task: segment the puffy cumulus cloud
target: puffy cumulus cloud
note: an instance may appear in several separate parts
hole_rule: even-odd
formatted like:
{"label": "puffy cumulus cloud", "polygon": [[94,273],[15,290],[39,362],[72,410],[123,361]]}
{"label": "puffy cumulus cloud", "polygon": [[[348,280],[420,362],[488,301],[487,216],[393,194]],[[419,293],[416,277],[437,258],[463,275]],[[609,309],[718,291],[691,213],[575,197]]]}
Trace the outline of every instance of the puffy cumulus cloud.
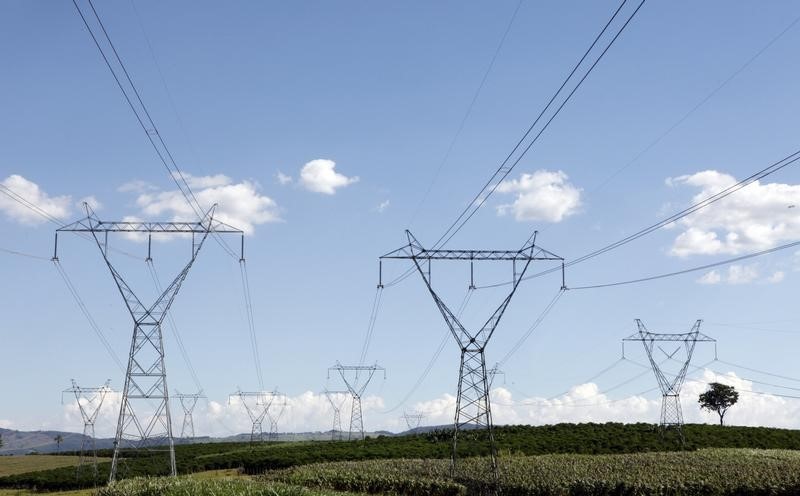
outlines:
{"label": "puffy cumulus cloud", "polygon": [[[95,425],[95,432],[97,437],[104,438],[114,437],[122,398],[122,393],[113,391],[106,394],[98,413]],[[56,429],[71,432],[78,432],[82,430],[83,420],[78,403],[74,396],[65,396],[60,419],[52,427]],[[88,412],[96,411],[98,397],[94,397],[94,402],[90,402],[88,398],[82,398],[81,403]]]}
{"label": "puffy cumulus cloud", "polygon": [[[800,204],[800,185],[776,183],[763,183],[756,181],[727,197],[677,221],[671,228],[682,229],[673,242],[670,252],[673,256],[686,257],[693,255],[737,254],[771,248],[782,242],[800,239],[800,216],[794,206]],[[696,203],[729,187],[738,181],[733,176],[713,170],[667,179],[667,184],[674,187],[688,186],[699,190],[691,202]]]}
{"label": "puffy cumulus cloud", "polygon": [[47,222],[46,218],[35,211],[25,206],[25,202],[35,205],[47,214],[59,220],[66,220],[71,214],[73,201],[71,196],[67,195],[59,196],[50,196],[35,183],[20,175],[12,174],[0,182],[4,188],[0,188],[1,192],[9,192],[9,194],[0,194],[0,209],[8,219],[26,225],[37,225]]}
{"label": "puffy cumulus cloud", "polygon": [[[733,285],[740,284],[745,284],[756,281],[759,277],[759,271],[756,265],[741,265],[735,264],[729,266],[726,271],[722,272],[715,269],[706,273],[697,280],[698,283],[703,284],[712,285],[721,283],[725,283]],[[766,280],[773,283],[772,278],[776,276],[774,275]],[[781,271],[774,274],[783,274]]]}
{"label": "puffy cumulus cloud", "polygon": [[359,176],[349,177],[335,171],[336,164],[334,161],[326,159],[316,159],[305,164],[300,171],[300,184],[309,191],[331,195],[335,194],[337,189],[343,187],[353,184],[359,181]]}
{"label": "puffy cumulus cloud", "polygon": [[568,176],[561,171],[538,170],[532,174],[524,173],[517,179],[507,180],[499,183],[496,192],[517,195],[512,203],[497,206],[498,215],[505,215],[512,212],[517,221],[534,221],[559,222],[577,212],[581,205],[581,190],[568,182]]}
{"label": "puffy cumulus cloud", "polygon": [[[236,183],[226,176],[221,174],[209,176],[194,176],[182,173],[188,184],[194,188],[194,196],[203,209],[207,209],[214,204],[218,204],[215,214],[216,219],[241,229],[248,234],[252,234],[257,224],[280,221],[279,209],[275,201],[259,192],[259,187],[256,183],[246,180]],[[180,191],[176,190],[140,190],[136,202],[140,210],[140,216],[148,218],[161,217],[168,217],[176,221],[196,219],[196,214]],[[128,192],[136,190],[127,188]]]}
{"label": "puffy cumulus cloud", "polygon": [[698,283],[703,284],[712,285],[720,283],[722,281],[722,277],[717,270],[713,270],[706,273],[697,280]]}

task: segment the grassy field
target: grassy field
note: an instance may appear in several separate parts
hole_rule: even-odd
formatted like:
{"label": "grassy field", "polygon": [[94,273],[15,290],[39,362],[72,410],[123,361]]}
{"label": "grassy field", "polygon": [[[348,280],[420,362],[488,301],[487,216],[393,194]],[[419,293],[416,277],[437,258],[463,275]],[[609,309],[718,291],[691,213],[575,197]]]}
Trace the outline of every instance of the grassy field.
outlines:
{"label": "grassy field", "polygon": [[0,477],[31,472],[67,467],[77,466],[80,458],[76,456],[46,455],[20,455],[18,456],[0,456]]}
{"label": "grassy field", "polygon": [[[609,455],[585,455],[567,454],[503,457],[500,461],[499,490],[505,496],[545,496],[570,495],[593,496],[618,495],[666,495],[675,496],[708,495],[732,496],[765,495],[800,495],[800,452],[785,450],[728,449],[705,449],[692,452],[674,452]],[[276,481],[316,488],[359,491],[375,494],[450,496],[462,495],[475,496],[490,494],[496,486],[486,458],[471,458],[460,462],[454,477],[450,478],[450,463],[446,460],[378,460],[359,462],[341,462],[309,465],[266,474],[262,480]]]}

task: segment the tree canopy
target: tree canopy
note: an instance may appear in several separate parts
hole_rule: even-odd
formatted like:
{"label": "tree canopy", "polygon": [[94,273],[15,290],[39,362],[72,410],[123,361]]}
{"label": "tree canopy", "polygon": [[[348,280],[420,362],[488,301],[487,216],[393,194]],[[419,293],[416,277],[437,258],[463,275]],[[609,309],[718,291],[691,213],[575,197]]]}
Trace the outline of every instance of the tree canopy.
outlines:
{"label": "tree canopy", "polygon": [[720,421],[720,425],[724,425],[724,417],[730,407],[737,403],[740,394],[731,386],[714,382],[709,384],[709,389],[699,396],[699,402],[702,409],[716,412],[719,416]]}

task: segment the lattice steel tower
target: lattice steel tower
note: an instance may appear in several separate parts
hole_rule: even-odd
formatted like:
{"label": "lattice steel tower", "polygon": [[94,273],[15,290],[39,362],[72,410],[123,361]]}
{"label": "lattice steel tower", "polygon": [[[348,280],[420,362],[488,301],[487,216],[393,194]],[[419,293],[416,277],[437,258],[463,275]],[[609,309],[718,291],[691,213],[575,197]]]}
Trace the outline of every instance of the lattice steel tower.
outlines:
{"label": "lattice steel tower", "polygon": [[[337,370],[351,395],[352,403],[350,426],[348,433],[348,440],[352,439],[355,432],[361,440],[365,439],[361,399],[363,394],[374,375],[377,370],[383,371],[385,380],[386,376],[386,370],[376,364],[367,366],[363,365],[343,365],[338,362],[328,370]],[[353,377],[348,379],[347,375],[348,371],[354,373]],[[363,377],[362,372],[366,372],[366,378],[361,382]]]}
{"label": "lattice steel tower", "polygon": [[268,393],[270,397],[269,405],[266,413],[270,428],[268,438],[269,441],[278,441],[278,423],[285,412],[288,402],[288,401],[285,395],[276,390]]}
{"label": "lattice steel tower", "polygon": [[[236,234],[242,236],[243,247],[243,232],[213,218],[216,204],[197,222],[133,222],[101,221],[85,202],[86,218],[57,229],[53,260],[58,261],[58,234],[62,232],[90,233],[95,242],[132,318],[134,326],[117,428],[109,482],[116,478],[121,451],[129,449],[139,449],[162,450],[168,452],[169,475],[176,475],[174,447],[162,330],[162,323],[207,237],[211,234]],[[171,283],[149,307],[139,299],[109,258],[108,236],[113,233],[148,236],[148,254],[147,259],[151,259],[152,234],[186,236],[191,235],[192,243],[191,258]]]}
{"label": "lattice steel tower", "polygon": [[[680,399],[680,394],[697,342],[714,342],[716,355],[716,340],[700,332],[700,326],[703,320],[697,320],[688,333],[655,333],[648,330],[640,319],[635,319],[638,331],[623,340],[623,357],[624,355],[624,342],[635,341],[641,342],[645,350],[662,394],[662,403],[660,421],[659,425],[663,432],[668,429],[675,429],[682,442],[684,438],[682,428],[684,423]],[[683,360],[678,362],[682,365],[675,375],[664,370],[663,363],[668,360],[678,361],[675,356],[681,349],[681,344],[684,351]],[[658,346],[659,350],[664,354],[665,359],[659,363],[654,356],[654,350],[658,343],[679,343],[679,347],[669,353]]]}
{"label": "lattice steel tower", "polygon": [[245,392],[239,390],[229,396],[229,405],[232,398],[237,397],[245,409],[252,423],[251,435],[250,440],[251,444],[264,441],[263,434],[263,421],[267,414],[273,398],[272,393],[267,391]]}
{"label": "lattice steel tower", "polygon": [[206,398],[202,391],[197,392],[199,393],[187,394],[181,393],[176,390],[176,394],[175,396],[180,402],[184,414],[180,438],[185,439],[195,439],[195,433],[193,419],[193,412],[200,398]]}
{"label": "lattice steel tower", "polygon": [[76,475],[80,473],[82,468],[86,462],[87,454],[87,450],[91,450],[91,464],[94,477],[98,476],[95,431],[95,423],[107,394],[113,392],[110,387],[110,379],[106,381],[104,385],[100,387],[80,387],[74,379],[71,379],[72,387],[62,392],[62,404],[63,402],[63,393],[72,393],[79,408],[84,424],[83,434],[81,442],[79,463],[76,471]]}
{"label": "lattice steel tower", "polygon": [[[487,250],[427,249],[407,230],[408,244],[381,257],[381,262],[386,259],[400,259],[411,260],[419,273],[457,343],[461,352],[451,465],[451,470],[455,473],[459,433],[466,428],[484,428],[487,434],[490,447],[491,468],[496,481],[498,474],[489,392],[490,380],[487,373],[485,350],[502,317],[525,274],[533,261],[556,261],[561,263],[562,284],[564,288],[564,265],[563,258],[535,245],[536,232],[529,238],[521,249],[511,251]],[[475,288],[473,265],[475,261],[510,261],[513,267],[513,276],[510,292],[480,329],[473,331],[467,330],[452,310],[447,306],[434,289],[431,282],[431,263],[435,260],[469,261],[470,265],[470,288]]]}
{"label": "lattice steel tower", "polygon": [[408,431],[412,431],[420,427],[421,423],[425,416],[425,414],[420,412],[404,412],[402,416],[401,416],[405,421],[408,428]]}
{"label": "lattice steel tower", "polygon": [[333,423],[331,435],[331,440],[334,441],[343,439],[343,435],[341,421],[341,409],[346,399],[351,393],[348,391],[333,391],[325,389],[324,393],[333,410]]}

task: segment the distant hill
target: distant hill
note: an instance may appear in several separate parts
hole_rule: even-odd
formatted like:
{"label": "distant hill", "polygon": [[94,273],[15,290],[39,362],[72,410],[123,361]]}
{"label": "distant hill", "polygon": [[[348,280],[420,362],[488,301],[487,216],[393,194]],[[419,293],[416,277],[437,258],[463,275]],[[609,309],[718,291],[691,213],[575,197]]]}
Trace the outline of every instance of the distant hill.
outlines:
{"label": "distant hill", "polygon": [[[0,449],[0,455],[13,455],[35,453],[54,453],[60,450],[54,438],[60,434],[63,438],[60,448],[61,452],[79,451],[84,437],[81,433],[77,433],[61,431],[20,431],[0,428],[0,434],[3,440],[3,445]],[[280,442],[322,440],[330,440],[332,436],[332,431],[317,431],[315,432],[289,433],[279,433],[276,440]],[[193,438],[190,443],[245,442],[249,442],[251,433],[243,433],[224,437],[211,437],[205,436]],[[97,438],[95,442],[98,449],[112,449],[114,438]],[[387,431],[366,432],[369,437],[398,435]],[[190,441],[175,437],[176,444],[186,444]],[[344,439],[347,439],[347,433],[344,433]],[[263,438],[267,438],[266,432]]]}

